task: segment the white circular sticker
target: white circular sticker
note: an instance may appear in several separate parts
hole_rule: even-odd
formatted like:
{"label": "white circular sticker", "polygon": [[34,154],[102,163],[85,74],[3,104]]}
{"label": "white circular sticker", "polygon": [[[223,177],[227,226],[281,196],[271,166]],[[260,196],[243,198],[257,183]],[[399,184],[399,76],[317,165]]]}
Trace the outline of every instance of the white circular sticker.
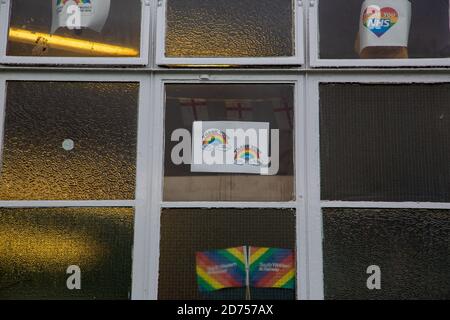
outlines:
{"label": "white circular sticker", "polygon": [[65,139],[62,144],[63,149],[67,151],[70,151],[74,149],[74,141],[70,139]]}

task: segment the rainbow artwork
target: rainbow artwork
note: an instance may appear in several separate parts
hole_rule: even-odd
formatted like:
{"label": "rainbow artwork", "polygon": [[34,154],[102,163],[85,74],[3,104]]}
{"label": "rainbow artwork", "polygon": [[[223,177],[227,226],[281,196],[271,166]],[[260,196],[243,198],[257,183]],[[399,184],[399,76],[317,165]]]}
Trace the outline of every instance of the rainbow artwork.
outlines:
{"label": "rainbow artwork", "polygon": [[294,251],[289,249],[254,247],[249,247],[249,269],[250,287],[259,288],[272,288],[295,289],[295,276],[296,272]]}
{"label": "rainbow artwork", "polygon": [[67,2],[72,1],[73,1],[78,5],[86,4],[90,4],[91,2],[91,0],[57,0],[57,6],[61,6],[60,5],[64,6]]}
{"label": "rainbow artwork", "polygon": [[227,288],[237,288],[246,286],[246,252],[245,247],[237,247],[233,248],[223,249],[218,250],[201,252],[196,252],[196,269],[198,285],[200,292],[209,292]]}
{"label": "rainbow artwork", "polygon": [[376,5],[370,5],[364,10],[363,17],[363,25],[371,31],[378,37],[382,36],[398,22],[399,18],[398,12],[394,8],[388,7],[381,8]]}
{"label": "rainbow artwork", "polygon": [[219,148],[217,147],[225,148],[228,142],[227,136],[223,131],[215,129],[210,129],[204,132],[202,142],[203,149],[211,148]]}
{"label": "rainbow artwork", "polygon": [[258,148],[251,146],[247,145],[236,149],[234,158],[236,163],[239,164],[243,164],[247,163],[256,165],[259,164],[260,156],[260,152]]}

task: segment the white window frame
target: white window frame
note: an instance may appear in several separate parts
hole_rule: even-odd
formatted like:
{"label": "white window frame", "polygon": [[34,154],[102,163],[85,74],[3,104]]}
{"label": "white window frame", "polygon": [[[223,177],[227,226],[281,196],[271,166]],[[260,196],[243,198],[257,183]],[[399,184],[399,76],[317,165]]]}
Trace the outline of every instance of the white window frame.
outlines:
{"label": "white window frame", "polygon": [[3,127],[6,103],[6,85],[8,81],[64,82],[121,82],[125,83],[134,82],[139,83],[138,115],[138,122],[136,160],[136,184],[134,200],[100,200],[80,201],[76,200],[70,201],[28,201],[24,200],[0,201],[0,208],[75,208],[98,207],[129,207],[134,209],[134,234],[132,258],[132,284],[131,299],[145,299],[148,288],[148,269],[149,254],[146,241],[147,237],[149,197],[151,193],[148,184],[151,178],[149,168],[149,159],[151,148],[151,142],[148,138],[150,129],[149,125],[152,121],[148,104],[150,100],[150,77],[144,74],[120,73],[105,73],[89,74],[72,72],[64,73],[47,72],[35,73],[30,72],[22,73],[5,72],[0,74],[0,115],[4,115],[0,120],[0,136],[3,136]]}
{"label": "white window frame", "polygon": [[166,28],[166,12],[167,0],[158,0],[157,12],[156,59],[156,64],[162,66],[169,66],[173,65],[186,66],[205,66],[210,65],[214,66],[229,65],[290,65],[304,65],[304,14],[303,1],[292,0],[293,4],[295,29],[295,43],[294,45],[295,55],[290,57],[202,57],[165,57],[165,50]]}
{"label": "white window frame", "polygon": [[321,200],[320,157],[320,94],[319,90],[320,84],[329,83],[344,83],[353,84],[357,83],[374,84],[415,84],[450,83],[450,75],[427,72],[404,74],[396,72],[387,72],[374,74],[345,72],[338,73],[323,72],[308,76],[307,87],[307,117],[307,145],[308,199],[308,234],[310,267],[309,271],[310,283],[310,299],[324,299],[323,249],[322,244],[323,237],[322,208],[373,208],[438,209],[450,209],[450,203],[424,202],[389,202],[367,201],[331,201]]}
{"label": "white window frame", "polygon": [[[235,208],[239,209],[250,208],[287,208],[294,209],[296,213],[296,237],[297,259],[297,299],[303,300],[308,299],[308,266],[307,237],[306,233],[307,227],[307,217],[305,196],[306,164],[304,159],[305,143],[304,129],[305,117],[304,97],[305,93],[303,77],[283,74],[272,75],[269,80],[263,75],[236,74],[232,75],[220,74],[161,74],[155,75],[153,90],[154,102],[154,109],[152,129],[153,147],[152,167],[153,174],[150,188],[153,192],[150,200],[151,208],[150,228],[148,232],[151,238],[147,242],[151,247],[150,269],[151,275],[150,289],[148,295],[148,299],[156,299],[158,295],[158,285],[160,238],[160,224],[161,210],[168,208]],[[199,201],[163,202],[164,164],[164,142],[165,130],[164,126],[165,108],[165,84],[253,84],[255,83],[262,84],[295,84],[294,94],[295,138],[295,188],[296,200],[284,202],[205,202]]]}
{"label": "white window frame", "polygon": [[78,65],[147,65],[149,61],[150,23],[151,2],[148,0],[141,0],[141,22],[140,45],[140,57],[51,57],[17,56],[7,56],[6,51],[8,38],[11,2],[12,0],[0,0],[0,64],[13,64],[28,65],[39,64]]}
{"label": "white window frame", "polygon": [[390,67],[450,67],[450,58],[426,58],[422,59],[417,58],[407,59],[320,59],[320,49],[319,42],[320,44],[319,13],[319,0],[311,0],[309,10],[308,8],[309,24],[309,37],[310,59],[310,63],[311,67]]}

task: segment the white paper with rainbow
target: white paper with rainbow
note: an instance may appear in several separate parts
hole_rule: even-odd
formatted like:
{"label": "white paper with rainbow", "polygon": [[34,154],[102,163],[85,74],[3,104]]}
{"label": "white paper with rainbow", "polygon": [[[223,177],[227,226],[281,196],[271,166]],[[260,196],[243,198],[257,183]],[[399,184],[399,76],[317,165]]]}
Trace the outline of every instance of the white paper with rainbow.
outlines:
{"label": "white paper with rainbow", "polygon": [[52,0],[52,22],[51,33],[54,33],[59,27],[68,27],[68,23],[73,15],[73,12],[70,12],[70,7],[74,5],[80,9],[80,25],[75,28],[89,28],[97,32],[101,32],[109,15],[110,7],[110,0]]}
{"label": "white paper with rainbow", "polygon": [[365,0],[361,10],[359,27],[360,45],[360,52],[367,47],[387,46],[400,47],[408,47],[409,32],[411,21],[411,3],[407,0]]}
{"label": "white paper with rainbow", "polygon": [[[191,172],[241,173],[254,174],[264,174],[262,169],[267,167],[269,150],[270,124],[266,122],[225,121],[221,122],[207,121],[197,121],[193,123]],[[256,132],[257,140],[252,142],[247,133]],[[205,159],[209,157],[216,159],[221,159],[220,162],[208,163]],[[231,130],[233,131],[233,135],[228,134]],[[266,134],[259,134],[264,131]]]}

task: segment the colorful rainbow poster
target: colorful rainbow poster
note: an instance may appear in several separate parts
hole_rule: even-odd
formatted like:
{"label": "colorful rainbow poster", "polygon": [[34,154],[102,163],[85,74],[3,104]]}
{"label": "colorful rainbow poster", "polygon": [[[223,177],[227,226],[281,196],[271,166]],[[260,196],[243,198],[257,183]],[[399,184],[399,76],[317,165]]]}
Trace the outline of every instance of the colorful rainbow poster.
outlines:
{"label": "colorful rainbow poster", "polygon": [[59,27],[66,27],[70,29],[74,29],[89,28],[97,32],[101,32],[109,15],[110,7],[110,0],[53,0],[52,9],[52,22],[51,33],[54,33]]}
{"label": "colorful rainbow poster", "polygon": [[196,269],[198,285],[200,292],[209,292],[227,288],[238,288],[246,286],[246,247],[236,247],[234,248],[222,249],[218,250],[201,252],[196,252]]}
{"label": "colorful rainbow poster", "polygon": [[249,249],[249,286],[255,288],[272,288],[295,289],[295,284],[296,271],[295,262],[295,255],[293,250],[288,249],[251,247]]}

